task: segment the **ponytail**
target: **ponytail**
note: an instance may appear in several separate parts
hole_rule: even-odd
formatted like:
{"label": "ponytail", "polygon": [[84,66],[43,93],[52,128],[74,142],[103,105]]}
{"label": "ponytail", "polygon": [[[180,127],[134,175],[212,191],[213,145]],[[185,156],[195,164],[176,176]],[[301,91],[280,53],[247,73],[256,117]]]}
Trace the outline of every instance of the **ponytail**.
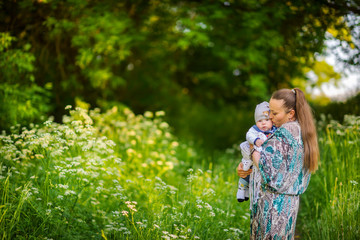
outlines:
{"label": "ponytail", "polygon": [[310,107],[306,100],[303,92],[299,88],[294,88],[295,93],[296,101],[295,99],[296,105],[295,116],[299,123],[301,128],[302,137],[304,145],[304,150],[305,154],[304,159],[304,166],[312,172],[315,172],[318,168],[319,149],[318,147],[317,134],[312,112]]}
{"label": "ponytail", "polygon": [[306,101],[304,93],[298,88],[294,88],[293,90],[287,89],[282,89],[277,91],[273,94],[272,98],[280,100],[284,100],[284,107],[289,111],[293,109],[295,110],[295,116],[300,125],[301,129],[301,133],[304,146],[304,167],[310,171],[315,172],[318,168],[319,150],[317,138],[317,134],[312,112],[312,111],[307,101]]}

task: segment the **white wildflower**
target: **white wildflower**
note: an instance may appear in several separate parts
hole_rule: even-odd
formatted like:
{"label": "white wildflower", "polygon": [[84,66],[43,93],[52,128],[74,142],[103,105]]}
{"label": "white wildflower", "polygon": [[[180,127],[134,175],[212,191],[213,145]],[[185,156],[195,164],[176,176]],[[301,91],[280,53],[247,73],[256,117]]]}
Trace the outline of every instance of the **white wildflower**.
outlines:
{"label": "white wildflower", "polygon": [[123,216],[129,217],[128,216],[129,212],[124,210],[124,211],[121,212]]}
{"label": "white wildflower", "polygon": [[358,182],[354,180],[350,180],[350,183],[354,185],[357,185],[358,183]]}
{"label": "white wildflower", "polygon": [[158,111],[154,114],[158,117],[160,117],[165,115],[165,112],[163,111]]}
{"label": "white wildflower", "polygon": [[149,111],[146,111],[144,114],[145,117],[148,118],[153,118],[153,113]]}
{"label": "white wildflower", "polygon": [[72,190],[66,190],[64,194],[65,195],[72,195],[70,194],[75,195],[76,195],[76,192]]}

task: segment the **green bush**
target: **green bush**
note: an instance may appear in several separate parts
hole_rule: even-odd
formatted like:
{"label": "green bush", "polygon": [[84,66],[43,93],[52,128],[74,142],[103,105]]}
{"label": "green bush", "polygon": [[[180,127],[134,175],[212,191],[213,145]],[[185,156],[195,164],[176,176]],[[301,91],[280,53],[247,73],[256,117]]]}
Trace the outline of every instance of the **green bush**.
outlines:
{"label": "green bush", "polygon": [[0,106],[0,129],[9,131],[10,127],[18,124],[23,125],[27,125],[32,122],[39,122],[44,119],[45,114],[49,112],[50,108],[49,101],[49,94],[48,89],[50,85],[45,88],[39,86],[35,83],[34,72],[35,68],[34,66],[35,58],[33,54],[29,52],[31,47],[30,44],[25,44],[21,49],[11,48],[11,43],[17,40],[7,33],[0,33],[0,40],[1,44],[0,49],[0,102],[3,102]]}
{"label": "green bush", "polygon": [[317,112],[316,118],[319,120],[325,121],[322,115],[330,116],[329,120],[332,119],[337,121],[341,124],[344,120],[344,115],[349,115],[360,116],[360,91],[358,94],[352,97],[351,97],[345,101],[334,101],[325,106],[317,106],[316,104],[313,106],[316,114]]}

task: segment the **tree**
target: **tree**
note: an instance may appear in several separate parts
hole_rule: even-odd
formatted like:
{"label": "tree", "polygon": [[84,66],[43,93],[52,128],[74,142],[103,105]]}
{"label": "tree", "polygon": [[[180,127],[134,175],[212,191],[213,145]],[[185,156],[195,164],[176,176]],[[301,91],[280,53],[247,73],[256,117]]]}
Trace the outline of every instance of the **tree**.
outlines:
{"label": "tree", "polygon": [[33,54],[29,53],[31,46],[30,44],[25,44],[21,49],[11,49],[11,44],[18,39],[5,33],[0,33],[0,87],[0,102],[2,103],[0,106],[0,126],[2,130],[10,130],[11,127],[18,124],[23,126],[33,122],[39,121],[48,112],[50,107],[48,101],[49,96],[47,89],[51,86],[40,87],[35,83],[34,72],[35,71],[34,62],[35,58]]}
{"label": "tree", "polygon": [[[227,1],[209,0],[205,1],[173,1],[169,0],[133,1],[39,0],[2,1],[0,32],[7,32],[18,38],[16,48],[30,42],[31,52],[36,58],[35,65],[37,70],[34,74],[36,83],[43,87],[47,84],[52,84],[52,102],[56,119],[60,120],[65,105],[72,104],[76,96],[94,106],[104,107],[116,101],[130,106],[137,114],[146,110],[166,110],[168,119],[178,133],[199,135],[201,139],[217,139],[209,145],[216,146],[220,143],[226,146],[240,138],[252,121],[252,109],[258,101],[266,100],[273,90],[283,87],[292,87],[294,78],[304,78],[304,69],[310,68],[315,64],[314,53],[321,53],[328,28],[337,29],[339,40],[345,33],[355,37],[356,32],[351,31],[351,25],[347,24],[348,16],[358,14],[359,4],[349,1],[271,1],[265,0]],[[352,40],[355,52],[360,49],[354,38],[347,38]]]}

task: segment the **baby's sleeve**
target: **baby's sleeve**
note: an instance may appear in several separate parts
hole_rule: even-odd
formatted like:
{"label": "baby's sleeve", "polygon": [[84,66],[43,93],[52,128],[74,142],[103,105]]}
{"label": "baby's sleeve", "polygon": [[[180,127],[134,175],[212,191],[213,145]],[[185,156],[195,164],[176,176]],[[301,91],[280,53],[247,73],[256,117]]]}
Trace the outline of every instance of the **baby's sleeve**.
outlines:
{"label": "baby's sleeve", "polygon": [[246,139],[249,143],[250,144],[254,144],[255,140],[259,138],[258,135],[258,133],[252,126],[248,131],[246,135]]}

